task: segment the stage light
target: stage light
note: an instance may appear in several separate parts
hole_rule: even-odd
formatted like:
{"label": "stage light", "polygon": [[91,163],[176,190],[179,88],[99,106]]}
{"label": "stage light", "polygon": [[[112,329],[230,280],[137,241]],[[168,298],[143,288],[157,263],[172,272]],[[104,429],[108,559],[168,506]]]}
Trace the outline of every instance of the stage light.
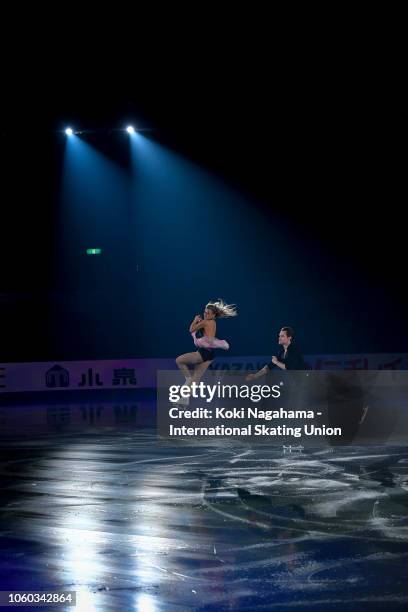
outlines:
{"label": "stage light", "polygon": [[66,135],[70,136],[74,133],[73,132],[72,128],[66,128],[65,132],[66,134]]}
{"label": "stage light", "polygon": [[87,255],[99,255],[102,253],[102,249],[98,248],[87,248],[86,251]]}
{"label": "stage light", "polygon": [[132,126],[128,126],[126,129],[126,130],[129,134],[133,134],[135,131],[134,127]]}

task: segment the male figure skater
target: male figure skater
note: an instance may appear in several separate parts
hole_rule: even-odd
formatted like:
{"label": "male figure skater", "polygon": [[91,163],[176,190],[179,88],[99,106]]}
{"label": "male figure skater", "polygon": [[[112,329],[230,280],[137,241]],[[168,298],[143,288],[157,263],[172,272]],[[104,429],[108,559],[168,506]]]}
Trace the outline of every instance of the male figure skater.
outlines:
{"label": "male figure skater", "polygon": [[246,380],[251,380],[256,379],[264,375],[274,367],[277,367],[284,370],[305,370],[309,368],[304,361],[303,357],[294,340],[294,330],[290,327],[282,327],[279,333],[278,342],[281,347],[282,347],[278,357],[272,356],[271,362],[267,364],[257,372],[247,376]]}

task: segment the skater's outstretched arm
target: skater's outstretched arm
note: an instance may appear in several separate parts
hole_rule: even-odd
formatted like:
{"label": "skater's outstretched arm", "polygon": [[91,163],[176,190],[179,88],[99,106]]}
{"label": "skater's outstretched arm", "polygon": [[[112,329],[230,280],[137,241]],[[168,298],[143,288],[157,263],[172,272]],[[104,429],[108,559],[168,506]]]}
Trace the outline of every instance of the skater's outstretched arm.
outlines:
{"label": "skater's outstretched arm", "polygon": [[266,375],[269,370],[268,366],[266,364],[265,366],[255,373],[251,373],[247,375],[246,379],[247,381],[252,380],[259,378],[264,375]]}

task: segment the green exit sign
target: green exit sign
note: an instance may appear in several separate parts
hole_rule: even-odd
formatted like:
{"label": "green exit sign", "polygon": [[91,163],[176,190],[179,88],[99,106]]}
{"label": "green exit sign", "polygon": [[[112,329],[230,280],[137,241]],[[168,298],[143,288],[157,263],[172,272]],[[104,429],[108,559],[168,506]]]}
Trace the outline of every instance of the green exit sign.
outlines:
{"label": "green exit sign", "polygon": [[98,248],[90,248],[86,249],[86,254],[89,255],[100,255],[102,251],[102,249]]}

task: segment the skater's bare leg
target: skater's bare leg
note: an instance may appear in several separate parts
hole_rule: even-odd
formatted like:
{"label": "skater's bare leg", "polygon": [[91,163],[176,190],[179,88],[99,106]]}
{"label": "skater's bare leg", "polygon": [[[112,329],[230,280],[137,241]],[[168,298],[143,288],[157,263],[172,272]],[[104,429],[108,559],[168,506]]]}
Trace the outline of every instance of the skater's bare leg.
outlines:
{"label": "skater's bare leg", "polygon": [[176,363],[178,367],[183,374],[187,380],[192,378],[193,372],[189,366],[195,366],[202,363],[202,359],[201,355],[197,352],[192,352],[181,355],[176,359]]}
{"label": "skater's bare leg", "polygon": [[203,375],[210,365],[211,365],[212,361],[204,361],[206,362],[199,363],[194,366],[191,382],[196,382],[198,383]]}

